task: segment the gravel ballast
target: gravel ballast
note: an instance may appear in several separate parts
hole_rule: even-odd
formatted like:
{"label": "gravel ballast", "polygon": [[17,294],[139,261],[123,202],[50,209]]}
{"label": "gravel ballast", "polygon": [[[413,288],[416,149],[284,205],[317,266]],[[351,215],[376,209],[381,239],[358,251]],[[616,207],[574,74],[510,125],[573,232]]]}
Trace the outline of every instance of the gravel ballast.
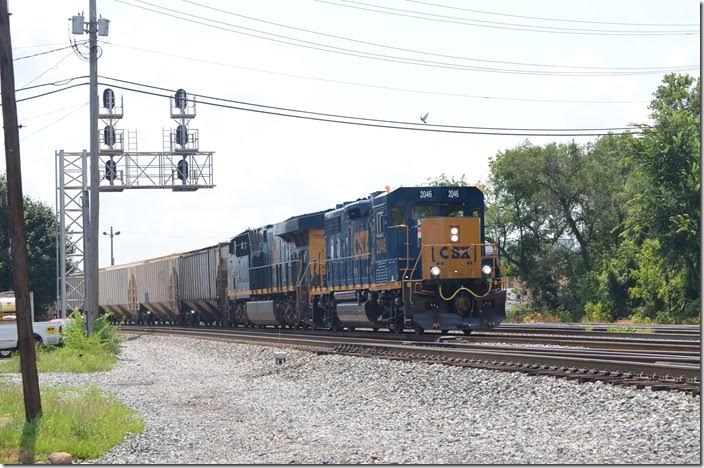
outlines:
{"label": "gravel ballast", "polygon": [[125,340],[118,364],[112,371],[94,374],[41,374],[40,383],[75,385],[92,382],[136,409],[145,422],[145,433],[126,436],[126,440],[94,463],[239,463],[256,464],[317,463],[534,464],[575,463],[700,464],[700,397],[679,393],[658,392],[598,383],[581,384],[567,380],[496,371],[343,356],[323,355],[288,350],[287,363],[276,367],[272,348],[186,338],[142,335]]}

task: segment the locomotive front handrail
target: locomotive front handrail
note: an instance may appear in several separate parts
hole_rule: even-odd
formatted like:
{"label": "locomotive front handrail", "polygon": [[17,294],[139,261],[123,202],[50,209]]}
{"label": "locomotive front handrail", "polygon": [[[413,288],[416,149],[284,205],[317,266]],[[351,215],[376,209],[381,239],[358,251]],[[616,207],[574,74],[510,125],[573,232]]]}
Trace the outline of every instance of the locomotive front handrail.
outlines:
{"label": "locomotive front handrail", "polygon": [[[422,256],[423,250],[427,247],[448,247],[453,244],[447,243],[442,244],[422,244],[410,274],[407,278],[404,273],[402,281],[407,284],[410,283],[412,287],[409,287],[409,303],[413,305],[413,288],[412,286],[414,282],[422,282],[422,280],[413,280],[413,275]],[[495,247],[495,244],[487,243],[481,243],[479,244],[472,244],[475,250],[480,247],[492,246],[492,252],[491,257],[492,261],[492,271],[495,272],[498,264],[498,251]],[[481,255],[482,260],[486,255]],[[489,290],[491,290],[491,286],[489,286]],[[475,257],[477,257],[476,252],[475,253]]]}

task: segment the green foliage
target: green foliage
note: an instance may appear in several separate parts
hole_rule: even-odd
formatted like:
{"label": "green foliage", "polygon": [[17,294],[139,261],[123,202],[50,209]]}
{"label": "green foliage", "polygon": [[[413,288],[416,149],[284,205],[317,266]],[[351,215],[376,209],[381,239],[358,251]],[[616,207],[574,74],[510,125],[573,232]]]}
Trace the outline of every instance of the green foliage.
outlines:
{"label": "green foliage", "polygon": [[[78,309],[70,315],[70,320],[63,324],[62,347],[51,346],[47,347],[39,346],[37,352],[37,367],[39,372],[73,372],[84,373],[110,370],[117,360],[116,356],[120,350],[120,344],[119,327],[109,323],[106,315],[99,317],[95,322],[93,335],[88,336],[85,330],[84,315]],[[0,361],[0,373],[19,372],[19,356],[14,356],[10,359]]]}
{"label": "green foliage", "polygon": [[[24,197],[24,212],[28,263],[30,283],[30,288],[34,293],[35,316],[47,315],[48,308],[55,302],[56,288],[57,219],[52,208],[46,204]],[[12,290],[12,275],[10,245],[7,223],[7,183],[5,175],[0,175],[0,291]]]}
{"label": "green foliage", "polygon": [[119,331],[119,327],[109,323],[107,313],[97,318],[94,323],[94,333],[90,337],[85,330],[85,321],[84,316],[80,310],[76,310],[69,316],[70,320],[64,325],[63,332],[63,340],[64,346],[71,349],[89,351],[105,351],[114,354],[119,353],[120,348]]}
{"label": "green foliage", "polygon": [[438,176],[434,177],[430,177],[426,179],[426,185],[433,186],[465,186],[469,185],[467,182],[464,174],[460,177],[456,179],[452,176],[448,176],[442,173]]}
{"label": "green foliage", "polygon": [[533,311],[529,305],[522,304],[518,305],[518,304],[506,309],[506,322],[513,323],[523,323],[525,318],[529,316]]}
{"label": "green foliage", "polygon": [[85,459],[94,459],[121,442],[126,434],[142,432],[144,428],[143,422],[135,417],[134,412],[115,398],[102,396],[97,388],[42,387],[42,402],[43,416],[30,424],[25,423],[22,387],[0,382],[0,393],[4,396],[0,401],[0,463],[6,464],[27,463],[46,460],[52,452],[62,451],[70,453],[74,458]]}
{"label": "green foliage", "polygon": [[490,186],[485,192],[490,203],[486,213],[487,238],[498,244],[508,273],[519,277],[530,292],[534,308],[547,311],[554,316],[601,321],[609,321],[628,317],[641,322],[670,323],[698,323],[701,305],[699,224],[701,216],[699,201],[700,180],[699,142],[699,82],[689,75],[666,75],[650,103],[652,125],[642,126],[643,136],[608,135],[586,145],[564,144],[532,145],[529,141],[500,153],[490,163],[491,171]]}

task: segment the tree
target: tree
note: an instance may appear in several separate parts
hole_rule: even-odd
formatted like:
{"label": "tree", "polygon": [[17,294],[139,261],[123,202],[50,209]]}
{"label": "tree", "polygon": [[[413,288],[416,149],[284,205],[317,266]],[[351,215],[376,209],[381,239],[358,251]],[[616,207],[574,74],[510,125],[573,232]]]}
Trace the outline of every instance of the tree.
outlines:
{"label": "tree", "polygon": [[[39,315],[48,311],[49,306],[54,304],[56,292],[56,279],[57,221],[53,211],[48,205],[25,197],[24,201],[28,263],[30,279],[30,289],[34,294],[35,314]],[[0,175],[0,291],[12,290],[11,260],[7,221],[7,187],[5,175]]]}
{"label": "tree", "polygon": [[[657,89],[649,106],[654,125],[642,127],[644,136],[637,141],[633,158],[637,180],[637,191],[628,203],[628,214],[624,235],[643,245],[649,240],[651,249],[657,247],[657,260],[648,260],[641,255],[641,261],[634,275],[639,278],[639,286],[633,290],[634,297],[644,299],[647,295],[644,288],[653,288],[654,281],[642,281],[643,277],[654,278],[654,271],[659,271],[659,301],[647,301],[640,305],[643,316],[649,318],[661,317],[675,322],[688,318],[698,318],[701,301],[700,250],[699,226],[701,215],[699,192],[701,187],[699,154],[700,148],[700,102],[699,79],[686,75],[669,74],[664,77],[663,82]],[[662,316],[663,308],[668,312],[669,316]]]}
{"label": "tree", "polygon": [[535,146],[527,141],[517,147],[501,152],[490,162],[491,174],[490,180],[492,205],[487,216],[493,241],[499,245],[504,256],[533,293],[535,303],[552,308],[561,307],[580,312],[590,293],[592,279],[589,274],[614,247],[614,230],[626,215],[622,205],[613,201],[622,198],[622,179],[630,170],[625,158],[633,137],[627,136],[610,136],[589,145],[579,145],[575,143]]}

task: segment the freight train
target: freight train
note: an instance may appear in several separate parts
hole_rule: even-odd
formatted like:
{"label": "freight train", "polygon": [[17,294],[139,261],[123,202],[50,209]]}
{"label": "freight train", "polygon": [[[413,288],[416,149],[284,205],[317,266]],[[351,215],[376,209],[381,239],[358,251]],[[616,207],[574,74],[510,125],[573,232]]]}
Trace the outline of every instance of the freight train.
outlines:
{"label": "freight train", "polygon": [[422,332],[429,329],[469,331],[497,326],[505,317],[506,294],[502,286],[498,252],[495,246],[485,242],[484,194],[476,187],[430,187],[422,186],[380,192],[322,211],[295,216],[279,223],[246,230],[229,241],[197,250],[101,269],[99,280],[99,305],[116,320],[134,323],[237,326],[343,329],[367,328]]}

